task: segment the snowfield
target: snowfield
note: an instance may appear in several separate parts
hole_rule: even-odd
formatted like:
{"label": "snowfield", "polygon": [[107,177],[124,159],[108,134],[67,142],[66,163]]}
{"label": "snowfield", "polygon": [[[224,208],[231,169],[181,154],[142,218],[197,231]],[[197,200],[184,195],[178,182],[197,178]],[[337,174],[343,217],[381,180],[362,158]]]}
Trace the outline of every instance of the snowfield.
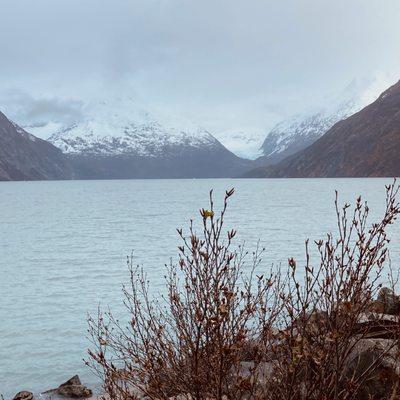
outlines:
{"label": "snowfield", "polygon": [[49,141],[66,153],[73,154],[112,155],[131,154],[154,157],[160,156],[170,149],[180,147],[208,148],[221,145],[208,131],[189,122],[181,119],[164,118],[162,122],[157,118],[152,116],[146,111],[133,107],[127,107],[126,102],[121,101],[116,103],[103,102],[89,105],[85,110],[85,119],[62,129],[50,136]]}

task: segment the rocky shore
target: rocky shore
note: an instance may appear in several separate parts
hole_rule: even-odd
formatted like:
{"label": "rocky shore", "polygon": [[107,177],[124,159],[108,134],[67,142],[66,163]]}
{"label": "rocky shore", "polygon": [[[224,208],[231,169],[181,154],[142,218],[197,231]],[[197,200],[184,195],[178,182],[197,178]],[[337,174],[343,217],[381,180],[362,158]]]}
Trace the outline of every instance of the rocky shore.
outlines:
{"label": "rocky shore", "polygon": [[[348,373],[355,376],[365,374],[374,365],[373,373],[365,383],[360,395],[356,398],[360,400],[369,398],[385,400],[389,398],[392,388],[400,384],[400,350],[399,345],[400,327],[400,297],[388,288],[382,288],[375,300],[371,302],[368,312],[361,316],[352,335],[357,338],[357,342],[347,361],[347,367]],[[48,390],[35,396],[32,392],[24,390],[16,394],[12,400],[66,399],[90,399],[97,400],[108,396],[94,396],[92,390],[82,384],[79,376],[75,375],[57,388]],[[251,346],[257,344],[249,342],[248,350],[243,354],[240,373],[246,377],[256,364],[252,358]],[[263,380],[273,375],[273,365],[269,363],[258,363],[256,368],[260,370],[258,375],[261,386]],[[314,318],[310,318],[310,324],[320,324],[324,317],[322,314],[315,314]],[[191,399],[189,395],[183,393],[173,398]],[[134,396],[145,398],[143,394],[133,391]],[[362,335],[361,340],[358,335]]]}
{"label": "rocky shore", "polygon": [[75,375],[67,381],[63,383],[59,387],[52,389],[48,390],[37,395],[29,391],[25,390],[19,392],[14,396],[13,400],[27,400],[50,399],[55,399],[59,398],[70,399],[82,399],[91,398],[93,395],[93,391],[84,385],[83,385],[78,375]]}

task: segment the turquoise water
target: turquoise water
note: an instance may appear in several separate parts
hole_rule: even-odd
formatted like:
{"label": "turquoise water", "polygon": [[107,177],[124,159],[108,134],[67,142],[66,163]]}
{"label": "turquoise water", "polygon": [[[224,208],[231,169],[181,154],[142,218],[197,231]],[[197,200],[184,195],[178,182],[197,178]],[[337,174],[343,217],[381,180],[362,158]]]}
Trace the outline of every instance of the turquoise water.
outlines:
{"label": "turquoise water", "polygon": [[[342,201],[351,201],[360,193],[369,201],[373,214],[382,213],[384,202],[384,185],[389,179],[232,180],[143,180],[109,181],[20,182],[0,183],[0,391],[7,399],[20,390],[42,391],[56,386],[78,372],[85,384],[95,386],[96,378],[82,363],[89,345],[86,336],[86,314],[96,310],[99,303],[110,306],[118,313],[122,311],[120,285],[127,280],[126,257],[133,249],[137,263],[142,264],[148,273],[154,292],[162,290],[164,264],[176,259],[178,240],[175,228],[186,227],[189,219],[197,217],[199,208],[207,206],[209,189],[214,188],[217,207],[221,203],[223,191],[234,186],[236,190],[227,217],[227,228],[234,227],[238,229],[237,243],[245,241],[248,248],[253,250],[259,238],[266,248],[265,265],[286,263],[288,257],[303,258],[304,240],[309,237],[315,240],[328,231],[335,231],[334,190],[340,191]],[[392,257],[394,264],[400,259],[398,241],[392,242]]]}

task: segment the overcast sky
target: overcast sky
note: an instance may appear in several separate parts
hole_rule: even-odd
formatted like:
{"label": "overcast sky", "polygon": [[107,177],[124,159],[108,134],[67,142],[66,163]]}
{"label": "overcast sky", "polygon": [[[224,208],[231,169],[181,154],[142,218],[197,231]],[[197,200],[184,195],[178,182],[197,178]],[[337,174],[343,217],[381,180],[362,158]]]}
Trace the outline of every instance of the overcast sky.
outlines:
{"label": "overcast sky", "polygon": [[226,0],[0,0],[1,19],[0,33],[0,109],[19,122],[25,119],[79,118],[81,104],[91,99],[101,99],[119,95],[132,96],[147,107],[161,107],[183,115],[213,130],[244,129],[261,129],[292,113],[300,112],[316,103],[321,96],[341,90],[355,78],[377,77],[382,87],[400,78],[400,0],[394,0]]}

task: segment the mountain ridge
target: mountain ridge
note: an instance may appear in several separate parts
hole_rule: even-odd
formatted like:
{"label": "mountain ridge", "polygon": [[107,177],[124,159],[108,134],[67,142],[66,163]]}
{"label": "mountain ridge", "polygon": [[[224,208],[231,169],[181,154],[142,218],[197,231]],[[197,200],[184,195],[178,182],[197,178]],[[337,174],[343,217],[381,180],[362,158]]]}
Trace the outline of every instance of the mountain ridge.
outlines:
{"label": "mountain ridge", "polygon": [[346,119],[338,122],[320,138],[308,147],[288,157],[277,164],[270,166],[259,167],[244,174],[245,177],[343,177],[396,176],[400,175],[400,106],[400,80],[383,92],[375,101]]}
{"label": "mountain ridge", "polygon": [[118,179],[141,178],[202,178],[239,176],[252,166],[252,161],[238,157],[226,148],[208,131],[185,120],[162,121],[132,104],[124,104],[120,108],[118,104],[100,102],[89,107],[85,118],[53,134],[49,139],[51,143],[60,148],[73,166],[77,177],[81,179]]}
{"label": "mountain ridge", "polygon": [[4,181],[19,180],[46,180],[69,179],[73,177],[72,169],[60,150],[47,141],[40,139],[26,131],[14,122],[10,120],[0,111],[0,180]]}
{"label": "mountain ridge", "polygon": [[352,115],[376,99],[380,93],[376,89],[382,85],[376,77],[373,79],[355,79],[346,87],[341,91],[327,96],[319,102],[319,104],[307,112],[293,116],[283,120],[274,126],[269,132],[265,138],[261,147],[263,155],[257,159],[258,166],[266,166],[275,164],[281,161],[287,157],[309,146],[323,135],[336,123]]}

